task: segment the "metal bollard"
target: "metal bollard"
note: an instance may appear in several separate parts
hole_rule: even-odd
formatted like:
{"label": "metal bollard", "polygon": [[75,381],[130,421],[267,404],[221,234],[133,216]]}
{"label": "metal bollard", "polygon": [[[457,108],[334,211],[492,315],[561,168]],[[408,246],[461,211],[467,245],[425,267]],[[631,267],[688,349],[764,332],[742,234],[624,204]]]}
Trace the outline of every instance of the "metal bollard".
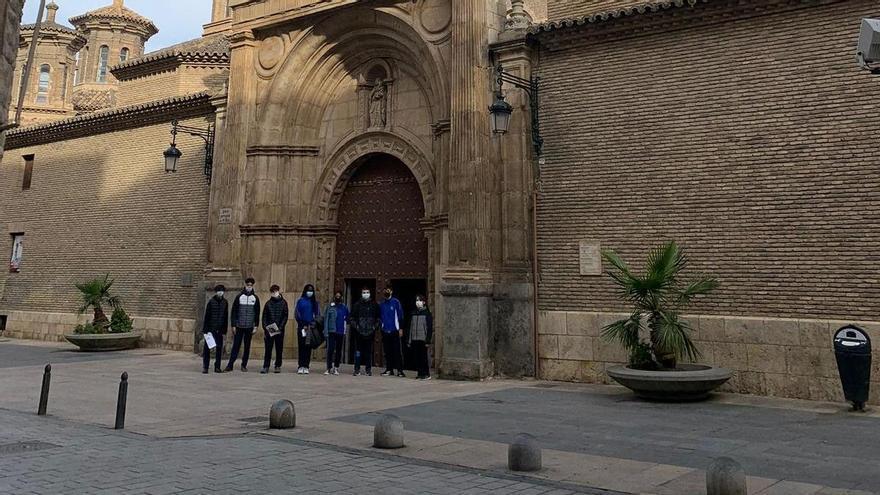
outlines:
{"label": "metal bollard", "polygon": [[46,364],[43,377],[38,409],[38,416],[45,416],[47,413],[48,398],[51,376],[51,364]]}
{"label": "metal bollard", "polygon": [[121,381],[119,387],[115,425],[114,429],[124,429],[127,397],[128,383],[128,376],[127,372],[123,372],[121,376]]}
{"label": "metal bollard", "polygon": [[725,457],[721,457],[714,460],[707,470],[706,475],[707,491],[707,495],[747,495],[747,481],[745,473],[742,466],[733,459]]}

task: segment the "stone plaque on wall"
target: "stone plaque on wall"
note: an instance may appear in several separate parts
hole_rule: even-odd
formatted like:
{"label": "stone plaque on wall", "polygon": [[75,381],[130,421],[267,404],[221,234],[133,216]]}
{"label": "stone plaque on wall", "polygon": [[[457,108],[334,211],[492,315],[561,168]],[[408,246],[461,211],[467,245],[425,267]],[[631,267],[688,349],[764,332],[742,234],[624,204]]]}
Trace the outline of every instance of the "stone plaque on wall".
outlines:
{"label": "stone plaque on wall", "polygon": [[219,224],[232,224],[232,218],[233,212],[232,208],[221,208],[219,211]]}
{"label": "stone plaque on wall", "polygon": [[602,275],[602,269],[601,248],[599,243],[594,241],[580,241],[579,250],[580,272],[581,276],[598,276]]}

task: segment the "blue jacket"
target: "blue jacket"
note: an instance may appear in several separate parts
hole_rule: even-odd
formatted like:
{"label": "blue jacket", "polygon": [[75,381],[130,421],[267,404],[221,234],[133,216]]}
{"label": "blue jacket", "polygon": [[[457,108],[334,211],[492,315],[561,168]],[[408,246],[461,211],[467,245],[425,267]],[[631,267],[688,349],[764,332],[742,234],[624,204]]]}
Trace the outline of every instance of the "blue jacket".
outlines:
{"label": "blue jacket", "polygon": [[393,297],[392,298],[383,300],[380,304],[380,313],[383,333],[391,333],[399,331],[402,327],[404,315],[400,301]]}
{"label": "blue jacket", "polygon": [[295,310],[295,320],[297,321],[299,328],[309,325],[315,322],[316,316],[320,315],[320,308],[317,302],[315,302],[305,297],[301,297],[297,302]]}
{"label": "blue jacket", "polygon": [[[345,333],[345,325],[349,315],[349,309],[343,304],[331,304],[326,307],[324,316],[324,320],[325,330],[324,328],[325,337],[329,335],[331,325],[334,325],[333,331],[334,333],[344,335]],[[335,317],[330,314],[335,312]]]}

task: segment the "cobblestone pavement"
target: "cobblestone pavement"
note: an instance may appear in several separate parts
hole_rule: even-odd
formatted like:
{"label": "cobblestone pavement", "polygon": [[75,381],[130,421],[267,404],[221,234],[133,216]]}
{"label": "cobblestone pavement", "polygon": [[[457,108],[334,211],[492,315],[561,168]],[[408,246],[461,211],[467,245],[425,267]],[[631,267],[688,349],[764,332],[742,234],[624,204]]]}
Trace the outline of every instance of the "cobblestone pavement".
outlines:
{"label": "cobblestone pavement", "polygon": [[19,494],[196,494],[209,493],[213,495],[250,493],[343,494],[514,494],[525,495],[610,494],[614,492],[593,490],[556,483],[390,456],[379,452],[360,452],[307,442],[258,434],[210,437],[154,438],[25,413],[0,410],[0,493]]}

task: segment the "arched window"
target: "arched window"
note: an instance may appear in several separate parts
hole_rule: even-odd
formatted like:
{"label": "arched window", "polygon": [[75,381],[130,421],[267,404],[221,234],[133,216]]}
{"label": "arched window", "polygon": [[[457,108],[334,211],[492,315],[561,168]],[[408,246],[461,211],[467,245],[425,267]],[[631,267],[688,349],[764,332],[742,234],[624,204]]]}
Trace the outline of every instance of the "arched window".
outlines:
{"label": "arched window", "polygon": [[97,77],[97,82],[103,83],[106,82],[107,76],[108,63],[109,55],[109,47],[105,45],[100,46],[99,59],[99,63]]}
{"label": "arched window", "polygon": [[130,52],[128,48],[122,48],[121,52],[120,53],[120,63],[122,63],[128,60]]}
{"label": "arched window", "polygon": [[44,64],[40,67],[38,84],[38,88],[36,100],[37,103],[48,103],[48,95],[49,91],[51,70],[49,65]]}
{"label": "arched window", "polygon": [[74,77],[74,85],[80,84],[80,56],[82,50],[77,52],[75,56]]}

